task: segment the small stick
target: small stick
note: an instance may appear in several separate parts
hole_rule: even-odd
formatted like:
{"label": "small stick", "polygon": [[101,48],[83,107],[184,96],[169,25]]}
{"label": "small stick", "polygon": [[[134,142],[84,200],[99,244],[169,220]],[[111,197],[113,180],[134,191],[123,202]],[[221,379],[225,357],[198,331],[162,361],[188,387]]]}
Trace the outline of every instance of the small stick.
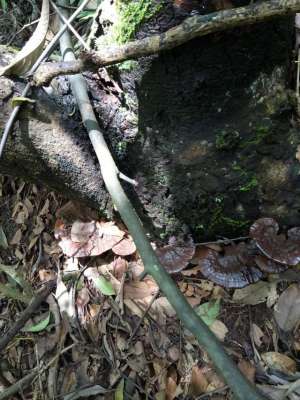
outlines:
{"label": "small stick", "polygon": [[128,177],[121,172],[119,170],[118,174],[120,179],[121,179],[133,185],[134,186],[138,186],[138,182],[137,181],[133,179]]}
{"label": "small stick", "polygon": [[154,302],[157,298],[160,292],[160,290],[158,290],[152,298],[145,311],[144,312],[143,316],[140,319],[138,323],[132,333],[128,341],[128,345],[129,345],[136,334],[142,323],[149,312]]}
{"label": "small stick", "polygon": [[195,243],[195,245],[203,245],[203,246],[211,244],[216,244],[229,243],[234,241],[238,241],[250,239],[250,237],[249,236],[245,236],[243,237],[239,237],[231,239],[228,238],[216,240],[216,241],[205,242]]}
{"label": "small stick", "polygon": [[47,285],[40,290],[28,306],[23,312],[20,317],[12,326],[4,336],[0,340],[0,352],[4,350],[7,345],[23,327],[40,305],[46,298],[50,294],[52,290],[55,285],[55,281],[50,281]]}

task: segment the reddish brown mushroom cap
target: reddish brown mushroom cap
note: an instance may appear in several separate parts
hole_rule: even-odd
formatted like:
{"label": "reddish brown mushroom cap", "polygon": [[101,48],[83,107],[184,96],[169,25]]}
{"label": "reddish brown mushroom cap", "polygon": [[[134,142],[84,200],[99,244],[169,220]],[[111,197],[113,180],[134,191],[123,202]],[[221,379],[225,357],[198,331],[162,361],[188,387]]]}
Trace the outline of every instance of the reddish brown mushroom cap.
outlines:
{"label": "reddish brown mushroom cap", "polygon": [[200,270],[205,277],[222,286],[230,288],[240,288],[256,282],[261,278],[263,274],[255,265],[254,257],[248,251],[247,247],[243,242],[238,245],[230,245],[225,248],[225,254],[221,255],[217,252],[211,249],[208,249],[205,257],[199,261]]}
{"label": "reddish brown mushroom cap", "polygon": [[257,246],[262,253],[269,258],[279,263],[287,265],[297,265],[300,261],[300,228],[293,228],[288,231],[288,238],[282,234],[278,235],[279,227],[276,221],[271,218],[260,218],[250,227],[250,235],[255,241]]}

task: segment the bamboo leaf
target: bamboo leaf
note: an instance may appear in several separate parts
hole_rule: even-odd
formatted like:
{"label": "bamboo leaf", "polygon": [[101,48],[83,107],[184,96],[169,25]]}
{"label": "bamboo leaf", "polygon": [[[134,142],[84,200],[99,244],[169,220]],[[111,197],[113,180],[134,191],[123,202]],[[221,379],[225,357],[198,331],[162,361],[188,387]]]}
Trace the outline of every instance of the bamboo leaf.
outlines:
{"label": "bamboo leaf", "polygon": [[13,97],[11,103],[13,108],[21,104],[28,103],[35,103],[36,101],[27,97],[17,96],[19,97]]}
{"label": "bamboo leaf", "polygon": [[103,276],[101,276],[94,279],[94,283],[96,287],[102,294],[110,296],[116,294],[114,289],[110,281],[106,280]]}
{"label": "bamboo leaf", "polygon": [[6,236],[1,225],[0,226],[0,247],[4,248],[2,249],[6,249],[8,248],[8,244]]}
{"label": "bamboo leaf", "polygon": [[43,48],[46,36],[48,30],[49,20],[49,0],[43,0],[41,14],[39,22],[36,29],[30,39],[16,56],[14,60],[7,66],[0,70],[0,75],[21,75],[26,73],[30,69],[41,53]]}
{"label": "bamboo leaf", "polygon": [[38,323],[36,324],[22,329],[22,331],[26,332],[30,332],[35,333],[39,332],[45,329],[49,324],[50,320],[50,316],[51,316],[50,312],[49,312],[46,318],[42,320]]}
{"label": "bamboo leaf", "polygon": [[205,324],[209,326],[213,324],[213,323],[216,319],[219,313],[220,309],[220,301],[218,298],[217,300],[204,303],[199,306],[195,309],[196,313],[200,316],[205,323]]}
{"label": "bamboo leaf", "polygon": [[32,287],[31,286],[22,276],[19,271],[17,271],[18,264],[11,266],[0,264],[0,271],[3,272],[19,285],[21,286],[24,291],[25,296],[28,296],[30,299],[33,295]]}
{"label": "bamboo leaf", "polygon": [[122,379],[119,383],[116,389],[114,396],[114,400],[123,400],[124,398],[124,379]]}

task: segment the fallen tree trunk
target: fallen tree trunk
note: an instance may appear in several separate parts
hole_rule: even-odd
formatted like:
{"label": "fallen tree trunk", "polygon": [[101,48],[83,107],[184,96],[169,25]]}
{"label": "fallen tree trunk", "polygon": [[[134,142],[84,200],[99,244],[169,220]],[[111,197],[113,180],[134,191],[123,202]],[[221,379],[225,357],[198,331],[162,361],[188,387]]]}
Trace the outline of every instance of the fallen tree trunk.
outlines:
{"label": "fallen tree trunk", "polygon": [[[290,60],[293,44],[293,18],[285,18],[266,23],[194,40],[180,47],[151,58],[142,59],[125,70],[122,65],[109,71],[109,78],[100,70],[100,75],[86,74],[94,106],[122,171],[140,182],[135,191],[127,185],[132,198],[138,196],[143,206],[139,216],[152,220],[157,234],[167,235],[180,230],[191,230],[195,238],[213,237],[217,234],[235,235],[244,231],[252,220],[262,215],[275,217],[283,224],[300,224],[298,185],[299,164],[295,156],[299,141],[297,131],[291,124],[294,100],[290,93]],[[71,106],[66,109],[69,93],[52,97],[36,89],[35,96],[38,100],[31,113],[28,105],[8,144],[4,159],[0,161],[1,172],[40,181],[70,197],[81,199],[91,205],[101,204],[101,211],[106,209],[108,197],[105,191],[89,145],[84,137],[80,121]],[[10,107],[6,97],[3,101],[0,129],[8,116]]]}
{"label": "fallen tree trunk", "polygon": [[[74,113],[73,104],[67,96],[57,94],[49,95],[42,89],[34,89],[31,96],[36,102],[23,107],[18,120],[15,125],[13,133],[9,139],[3,157],[0,161],[0,167],[1,173],[19,177],[35,182],[41,182],[49,187],[62,193],[71,198],[75,198],[93,206],[99,204],[103,205],[102,211],[106,208],[108,197],[103,185],[101,175],[91,152],[89,141],[85,139],[84,131],[79,118],[70,114]],[[2,130],[12,110],[11,105],[11,99],[22,91],[24,85],[1,76],[0,81],[0,100],[1,104],[0,123],[0,129]],[[11,58],[6,47],[0,46],[0,60]]]}

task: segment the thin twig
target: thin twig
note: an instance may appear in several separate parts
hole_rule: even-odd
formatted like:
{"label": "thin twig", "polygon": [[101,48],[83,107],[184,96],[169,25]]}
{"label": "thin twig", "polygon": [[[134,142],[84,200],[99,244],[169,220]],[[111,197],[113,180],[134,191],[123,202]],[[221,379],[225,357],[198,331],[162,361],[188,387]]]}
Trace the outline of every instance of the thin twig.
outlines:
{"label": "thin twig", "polygon": [[159,289],[153,296],[150,302],[144,312],[138,323],[134,329],[131,335],[128,340],[128,345],[129,345],[136,334],[145,318],[149,312],[154,302],[157,298],[160,292]]}
{"label": "thin twig", "polygon": [[55,285],[55,281],[49,281],[47,285],[40,290],[31,302],[18,319],[12,326],[8,331],[0,340],[0,352],[4,350],[7,345],[23,327],[40,305],[46,298],[50,294],[52,290]]}
{"label": "thin twig", "polygon": [[133,179],[128,177],[121,172],[118,173],[120,179],[121,179],[133,185],[134,186],[138,186],[138,182],[137,181]]}
{"label": "thin twig", "polygon": [[61,19],[64,22],[74,35],[79,41],[86,50],[89,51],[90,49],[85,42],[78,32],[75,29],[68,21],[60,11],[53,1],[51,0],[50,0],[50,4]]}
{"label": "thin twig", "polygon": [[212,244],[224,244],[232,242],[237,241],[247,240],[250,239],[250,236],[241,236],[243,237],[231,238],[233,239],[227,238],[221,239],[214,241],[207,242],[203,242],[195,243],[195,245],[200,246],[204,246]]}
{"label": "thin twig", "polygon": [[[43,61],[51,54],[55,47],[58,41],[67,28],[67,24],[64,24],[59,31],[53,38],[46,48],[38,58],[30,70],[26,75],[31,76],[37,69],[41,63]],[[1,139],[0,146],[0,158],[2,157],[3,151],[9,135],[12,129],[17,116],[21,108],[22,103],[16,106],[13,110],[5,126],[4,132]],[[68,20],[68,23],[71,23],[85,6],[90,0],[84,0],[82,4],[78,8]],[[26,97],[32,84],[28,83],[27,84],[22,92],[21,96]]]}
{"label": "thin twig", "polygon": [[31,269],[30,274],[32,276],[34,275],[42,260],[43,254],[43,247],[42,238],[40,237],[38,241],[38,255],[36,260]]}

